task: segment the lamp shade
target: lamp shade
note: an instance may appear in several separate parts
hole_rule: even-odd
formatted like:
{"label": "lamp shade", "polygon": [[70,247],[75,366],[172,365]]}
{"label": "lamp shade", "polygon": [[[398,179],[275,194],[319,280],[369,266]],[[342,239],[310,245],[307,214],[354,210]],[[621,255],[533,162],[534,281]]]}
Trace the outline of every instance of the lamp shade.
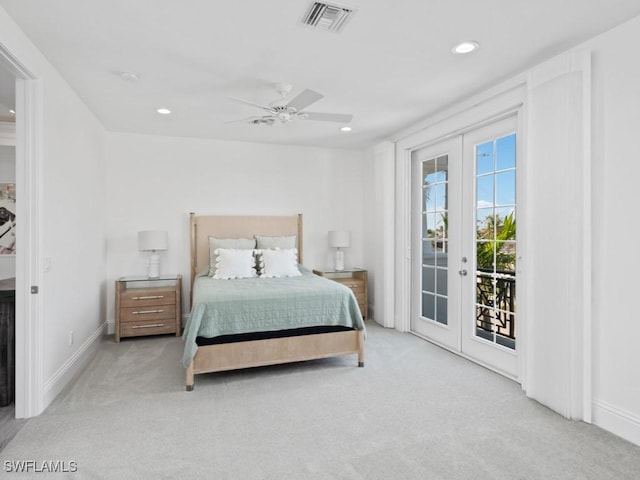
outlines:
{"label": "lamp shade", "polygon": [[330,247],[340,248],[345,247],[350,247],[350,232],[346,231],[328,231],[328,242]]}
{"label": "lamp shade", "polygon": [[140,231],[138,234],[138,249],[141,251],[151,251],[168,250],[168,235],[166,231]]}

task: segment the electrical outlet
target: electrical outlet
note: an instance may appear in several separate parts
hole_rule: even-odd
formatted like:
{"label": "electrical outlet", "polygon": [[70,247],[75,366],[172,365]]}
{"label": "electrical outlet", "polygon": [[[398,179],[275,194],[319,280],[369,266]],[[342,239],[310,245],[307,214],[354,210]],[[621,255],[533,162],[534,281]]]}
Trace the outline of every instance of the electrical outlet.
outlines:
{"label": "electrical outlet", "polygon": [[73,346],[74,340],[74,335],[73,331],[69,331],[69,346]]}

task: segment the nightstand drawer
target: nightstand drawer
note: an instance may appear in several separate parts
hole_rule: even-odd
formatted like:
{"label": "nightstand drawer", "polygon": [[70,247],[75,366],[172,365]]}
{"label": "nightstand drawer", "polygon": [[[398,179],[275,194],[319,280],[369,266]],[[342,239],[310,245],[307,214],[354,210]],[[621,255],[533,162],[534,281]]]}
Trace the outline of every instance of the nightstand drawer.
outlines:
{"label": "nightstand drawer", "polygon": [[122,323],[120,327],[121,331],[121,336],[125,337],[134,336],[153,335],[169,333],[173,333],[175,330],[175,322],[170,319],[166,319],[164,320],[151,320],[126,323]]}
{"label": "nightstand drawer", "polygon": [[120,321],[125,323],[128,322],[138,322],[150,320],[162,320],[166,319],[171,320],[176,318],[176,309],[175,305],[154,305],[150,306],[124,307],[120,309]]}
{"label": "nightstand drawer", "polygon": [[175,290],[171,289],[150,288],[148,289],[140,289],[130,290],[123,293],[120,298],[120,303],[121,307],[139,307],[176,304],[176,295]]}
{"label": "nightstand drawer", "polygon": [[340,281],[340,283],[341,283],[349,288],[353,291],[356,296],[364,293],[364,285],[361,283],[357,283]]}

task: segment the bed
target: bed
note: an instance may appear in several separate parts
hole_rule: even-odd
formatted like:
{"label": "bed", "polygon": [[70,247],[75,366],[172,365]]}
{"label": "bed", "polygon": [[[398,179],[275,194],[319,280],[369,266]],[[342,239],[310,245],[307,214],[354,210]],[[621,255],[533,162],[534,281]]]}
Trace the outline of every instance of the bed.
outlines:
{"label": "bed", "polygon": [[[302,216],[201,216],[190,213],[191,264],[191,310],[183,335],[185,343],[183,362],[186,369],[186,390],[191,391],[194,387],[194,375],[200,374],[355,354],[360,367],[364,366],[364,323],[355,298],[348,288],[338,283],[315,275],[303,266]],[[210,261],[210,239],[253,239],[255,235],[262,236],[262,240],[289,238],[296,244],[299,275],[268,278],[217,279],[209,277]]]}

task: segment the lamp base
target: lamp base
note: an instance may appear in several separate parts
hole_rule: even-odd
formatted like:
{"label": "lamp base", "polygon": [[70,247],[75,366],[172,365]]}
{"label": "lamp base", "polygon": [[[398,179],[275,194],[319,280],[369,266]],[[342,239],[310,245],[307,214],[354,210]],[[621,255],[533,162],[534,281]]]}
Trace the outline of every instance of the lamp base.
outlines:
{"label": "lamp base", "polygon": [[147,267],[148,267],[147,276],[150,278],[158,278],[160,275],[160,258],[158,254],[154,252],[150,256],[148,260]]}
{"label": "lamp base", "polygon": [[334,267],[336,271],[342,271],[345,269],[344,262],[344,252],[342,251],[338,248],[335,253],[335,263]]}

